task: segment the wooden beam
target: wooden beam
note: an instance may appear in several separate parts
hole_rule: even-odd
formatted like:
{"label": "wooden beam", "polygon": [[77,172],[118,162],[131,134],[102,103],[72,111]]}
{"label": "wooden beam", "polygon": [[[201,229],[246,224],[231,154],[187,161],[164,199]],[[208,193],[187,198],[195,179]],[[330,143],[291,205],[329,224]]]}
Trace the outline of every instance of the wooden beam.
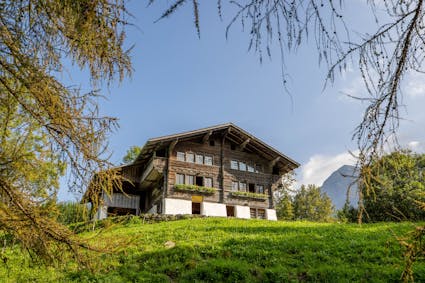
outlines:
{"label": "wooden beam", "polygon": [[247,144],[250,142],[250,138],[248,138],[240,144],[239,147],[240,150],[244,150]]}
{"label": "wooden beam", "polygon": [[177,139],[173,141],[172,141],[169,146],[168,151],[169,155],[171,154],[174,149],[175,145],[178,143],[178,139]]}
{"label": "wooden beam", "polygon": [[280,159],[279,155],[278,157],[277,157],[271,161],[270,162],[269,166],[272,168],[273,168]]}
{"label": "wooden beam", "polygon": [[204,144],[208,142],[211,135],[212,135],[213,131],[210,131],[204,135],[202,139],[202,143],[204,143]]}

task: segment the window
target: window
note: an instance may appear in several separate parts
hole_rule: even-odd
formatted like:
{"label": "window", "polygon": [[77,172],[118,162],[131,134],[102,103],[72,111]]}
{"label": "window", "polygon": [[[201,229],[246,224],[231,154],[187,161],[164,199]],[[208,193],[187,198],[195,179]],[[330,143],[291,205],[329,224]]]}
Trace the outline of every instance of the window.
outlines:
{"label": "window", "polygon": [[250,172],[254,172],[255,171],[253,166],[251,164],[247,164],[247,171]]}
{"label": "window", "polygon": [[264,186],[262,185],[258,185],[256,186],[257,188],[257,193],[265,194],[264,193]]}
{"label": "window", "polygon": [[242,162],[239,162],[239,170],[244,171],[246,171],[246,163]]}
{"label": "window", "polygon": [[196,185],[199,186],[203,186],[203,177],[200,176],[196,176],[195,181],[196,181]]}
{"label": "window", "polygon": [[261,164],[256,164],[255,167],[255,172],[258,173],[262,172],[262,168]]}
{"label": "window", "polygon": [[233,144],[231,144],[230,148],[232,149],[230,150],[235,150],[236,148],[237,147]]}
{"label": "window", "polygon": [[241,191],[246,192],[246,183],[242,182],[240,182],[239,185],[239,191]]}
{"label": "window", "polygon": [[185,153],[183,152],[177,152],[177,160],[180,161],[185,161]]}
{"label": "window", "polygon": [[215,146],[215,141],[214,140],[210,140],[209,143],[210,146]]}
{"label": "window", "polygon": [[186,161],[189,162],[193,163],[194,161],[194,154],[192,153],[186,153]]}
{"label": "window", "polygon": [[212,182],[212,178],[208,177],[205,177],[204,180],[204,185],[205,187],[209,187],[212,188],[213,186]]}
{"label": "window", "polygon": [[196,163],[199,164],[203,164],[204,162],[204,156],[202,155],[196,154]]}
{"label": "window", "polygon": [[232,191],[238,191],[239,185],[239,183],[235,181],[232,181]]}
{"label": "window", "polygon": [[231,160],[231,169],[239,170],[237,169],[239,169],[238,165],[238,161],[234,160]]}
{"label": "window", "polygon": [[204,159],[204,164],[207,165],[213,165],[213,160],[212,156],[205,156]]}
{"label": "window", "polygon": [[253,219],[257,218],[256,215],[257,217],[256,213],[256,209],[254,208],[250,208],[250,218]]}
{"label": "window", "polygon": [[191,152],[177,152],[177,160],[180,161],[184,161],[192,163],[209,165],[213,165],[213,157],[211,156],[205,156],[202,154],[195,154]]}
{"label": "window", "polygon": [[176,184],[182,184],[186,183],[184,181],[184,177],[186,177],[182,174],[176,174]]}
{"label": "window", "polygon": [[250,218],[253,219],[257,218],[258,219],[264,219],[266,218],[265,211],[266,210],[262,209],[250,208]]}
{"label": "window", "polygon": [[249,183],[248,186],[248,191],[252,193],[255,193],[255,184],[251,183]]}
{"label": "window", "polygon": [[194,176],[192,175],[186,175],[186,184],[190,185],[194,185]]}

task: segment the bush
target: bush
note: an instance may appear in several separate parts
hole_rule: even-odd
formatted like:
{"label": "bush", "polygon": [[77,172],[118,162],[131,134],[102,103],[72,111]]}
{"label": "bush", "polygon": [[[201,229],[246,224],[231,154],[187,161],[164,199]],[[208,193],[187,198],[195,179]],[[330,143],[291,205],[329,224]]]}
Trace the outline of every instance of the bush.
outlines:
{"label": "bush", "polygon": [[63,224],[67,225],[80,222],[86,222],[90,220],[87,205],[78,203],[76,202],[61,202],[56,204],[56,207],[58,211],[57,221]]}

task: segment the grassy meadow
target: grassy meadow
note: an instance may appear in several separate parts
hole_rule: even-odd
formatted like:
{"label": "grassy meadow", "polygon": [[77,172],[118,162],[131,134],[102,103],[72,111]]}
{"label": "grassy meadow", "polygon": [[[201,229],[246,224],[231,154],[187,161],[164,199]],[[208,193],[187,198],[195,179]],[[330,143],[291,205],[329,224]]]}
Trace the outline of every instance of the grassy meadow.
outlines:
{"label": "grassy meadow", "polygon": [[[403,251],[395,238],[412,230],[415,224],[409,223],[386,223],[357,225],[350,224],[298,222],[277,222],[261,220],[249,220],[214,218],[201,218],[146,224],[139,218],[132,218],[127,223],[114,225],[102,232],[84,232],[80,235],[105,246],[125,245],[113,254],[96,254],[92,259],[93,272],[77,269],[77,265],[71,260],[57,264],[56,267],[46,267],[32,261],[17,248],[6,248],[2,253],[4,263],[0,265],[0,282],[7,282],[251,282],[399,282],[404,265]],[[425,282],[425,262],[419,262],[414,265],[416,282]]]}

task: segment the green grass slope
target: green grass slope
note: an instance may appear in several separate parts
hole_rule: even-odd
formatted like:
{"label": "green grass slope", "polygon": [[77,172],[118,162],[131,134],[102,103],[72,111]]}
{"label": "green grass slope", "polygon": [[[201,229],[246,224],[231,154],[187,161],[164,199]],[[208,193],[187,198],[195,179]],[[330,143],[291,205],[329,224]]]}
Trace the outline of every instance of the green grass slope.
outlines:
{"label": "green grass slope", "polygon": [[[7,268],[3,264],[0,268],[0,278],[5,282],[149,282],[399,282],[404,263],[402,251],[395,237],[403,235],[414,228],[414,224],[408,223],[397,224],[393,223],[359,225],[351,224],[324,224],[305,222],[274,222],[270,221],[209,218],[202,218],[147,224],[142,224],[139,218],[127,224],[118,225],[92,240],[110,245],[122,240],[129,241],[128,247],[113,255],[100,255],[95,259],[98,269],[94,274],[86,271],[78,271],[72,262],[60,265],[56,268],[48,268],[36,265],[27,259],[22,258],[18,250],[5,250],[8,259]],[[425,263],[415,263],[415,278],[417,282],[425,282]],[[84,237],[91,237],[94,233],[84,233]]]}

